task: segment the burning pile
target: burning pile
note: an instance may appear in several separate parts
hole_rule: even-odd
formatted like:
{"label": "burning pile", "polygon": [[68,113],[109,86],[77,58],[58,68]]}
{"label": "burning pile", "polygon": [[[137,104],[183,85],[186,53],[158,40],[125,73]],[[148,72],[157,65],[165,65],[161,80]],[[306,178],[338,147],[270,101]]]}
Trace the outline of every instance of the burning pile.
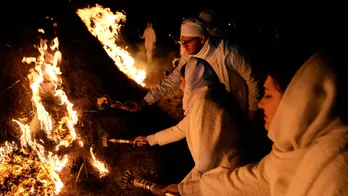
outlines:
{"label": "burning pile", "polygon": [[4,195],[19,195],[27,193],[41,195],[46,195],[54,192],[55,188],[55,183],[51,180],[52,172],[50,166],[47,164],[43,163],[39,160],[26,148],[21,148],[13,142],[8,142],[6,141],[4,145],[0,147],[0,171],[1,193],[4,193]]}
{"label": "burning pile", "polygon": [[[19,125],[21,133],[20,142],[20,146],[13,142],[6,141],[0,148],[0,185],[2,195],[51,195],[58,194],[62,189],[64,185],[60,177],[59,173],[68,165],[69,157],[66,151],[74,147],[83,148],[84,144],[80,141],[75,129],[78,119],[77,112],[73,109],[73,105],[68,99],[62,87],[61,71],[59,67],[62,56],[58,48],[59,44],[57,36],[50,44],[47,40],[41,38],[40,45],[36,47],[40,53],[38,57],[24,57],[22,61],[26,63],[35,65],[29,71],[28,77],[32,94],[32,106],[35,114],[32,119],[13,119],[13,121]],[[108,170],[102,162],[98,161],[93,152],[93,148],[90,149],[92,165],[99,170],[101,177],[107,174]],[[40,33],[44,34],[44,29],[39,29]],[[57,27],[56,22],[53,27]]]}
{"label": "burning pile", "polygon": [[114,13],[108,8],[104,8],[96,3],[96,6],[91,8],[78,9],[77,13],[78,15],[87,27],[89,31],[93,36],[97,37],[99,41],[103,44],[104,49],[107,53],[113,60],[116,66],[124,73],[135,81],[142,86],[146,86],[145,85],[144,81],[146,77],[146,71],[136,68],[134,59],[130,55],[126,50],[116,45],[119,38],[119,31],[122,26],[119,22],[123,22],[126,20],[126,16],[122,12],[118,12]]}

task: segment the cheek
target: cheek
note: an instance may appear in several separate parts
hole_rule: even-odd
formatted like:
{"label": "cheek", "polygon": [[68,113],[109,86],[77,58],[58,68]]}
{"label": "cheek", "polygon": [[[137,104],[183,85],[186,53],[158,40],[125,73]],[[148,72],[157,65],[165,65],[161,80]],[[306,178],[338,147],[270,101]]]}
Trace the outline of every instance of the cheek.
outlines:
{"label": "cheek", "polygon": [[264,109],[266,116],[267,114],[267,118],[269,122],[270,123],[271,123],[280,103],[281,98],[279,97],[277,97],[272,100],[268,101],[269,102],[265,103]]}
{"label": "cheek", "polygon": [[200,44],[198,43],[194,43],[189,46],[190,49],[189,50],[195,53],[199,52]]}

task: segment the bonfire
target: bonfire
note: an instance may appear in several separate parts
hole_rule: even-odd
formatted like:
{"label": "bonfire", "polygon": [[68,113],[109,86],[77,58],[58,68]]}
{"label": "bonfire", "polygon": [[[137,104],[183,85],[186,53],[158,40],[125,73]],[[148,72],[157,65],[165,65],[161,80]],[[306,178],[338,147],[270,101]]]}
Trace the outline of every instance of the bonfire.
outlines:
{"label": "bonfire", "polygon": [[[64,185],[59,174],[67,165],[69,158],[67,150],[75,148],[84,148],[84,142],[80,140],[75,128],[78,121],[78,114],[74,109],[72,104],[67,97],[62,87],[61,71],[59,66],[62,58],[62,54],[59,50],[59,42],[57,37],[50,41],[41,38],[40,44],[35,46],[39,52],[39,57],[24,57],[22,62],[33,65],[29,71],[28,77],[33,99],[31,99],[34,115],[32,119],[23,118],[13,119],[13,122],[17,123],[21,133],[20,140],[20,144],[6,141],[4,145],[0,148],[0,173],[1,191],[3,195],[50,195],[59,194]],[[93,165],[100,173],[100,177],[105,176],[108,172],[107,167],[94,156],[92,147],[90,147],[90,159]],[[46,33],[42,28],[37,31],[42,34]],[[57,27],[56,22],[52,26]]]}

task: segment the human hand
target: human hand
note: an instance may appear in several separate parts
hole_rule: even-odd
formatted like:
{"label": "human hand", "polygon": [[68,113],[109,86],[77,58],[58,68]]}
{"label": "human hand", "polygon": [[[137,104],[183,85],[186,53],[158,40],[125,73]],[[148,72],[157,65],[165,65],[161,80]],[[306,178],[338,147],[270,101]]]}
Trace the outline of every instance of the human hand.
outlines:
{"label": "human hand", "polygon": [[133,141],[133,145],[142,146],[144,144],[148,144],[148,141],[146,137],[142,136],[140,136],[136,137]]}
{"label": "human hand", "polygon": [[179,190],[178,189],[178,185],[176,184],[172,184],[168,186],[163,189],[162,190],[162,194],[163,196],[168,195],[176,196],[180,196]]}

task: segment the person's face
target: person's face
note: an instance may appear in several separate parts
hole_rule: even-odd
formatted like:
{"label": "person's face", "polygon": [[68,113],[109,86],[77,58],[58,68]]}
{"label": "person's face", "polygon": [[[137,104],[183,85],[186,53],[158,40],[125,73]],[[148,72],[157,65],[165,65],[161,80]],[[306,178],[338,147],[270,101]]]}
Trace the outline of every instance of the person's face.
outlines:
{"label": "person's face", "polygon": [[184,77],[180,76],[180,83],[179,87],[182,92],[183,93],[184,93],[186,82]]}
{"label": "person's face", "polygon": [[271,76],[267,76],[266,80],[264,84],[264,90],[265,90],[263,98],[261,100],[258,105],[259,107],[260,108],[264,110],[265,129],[268,130],[272,122],[274,116],[282,98],[283,92],[277,87],[276,83]]}
{"label": "person's face", "polygon": [[206,40],[205,36],[197,37],[191,37],[181,36],[180,39],[180,41],[182,45],[188,53],[189,55],[193,55],[198,53],[202,48]]}

